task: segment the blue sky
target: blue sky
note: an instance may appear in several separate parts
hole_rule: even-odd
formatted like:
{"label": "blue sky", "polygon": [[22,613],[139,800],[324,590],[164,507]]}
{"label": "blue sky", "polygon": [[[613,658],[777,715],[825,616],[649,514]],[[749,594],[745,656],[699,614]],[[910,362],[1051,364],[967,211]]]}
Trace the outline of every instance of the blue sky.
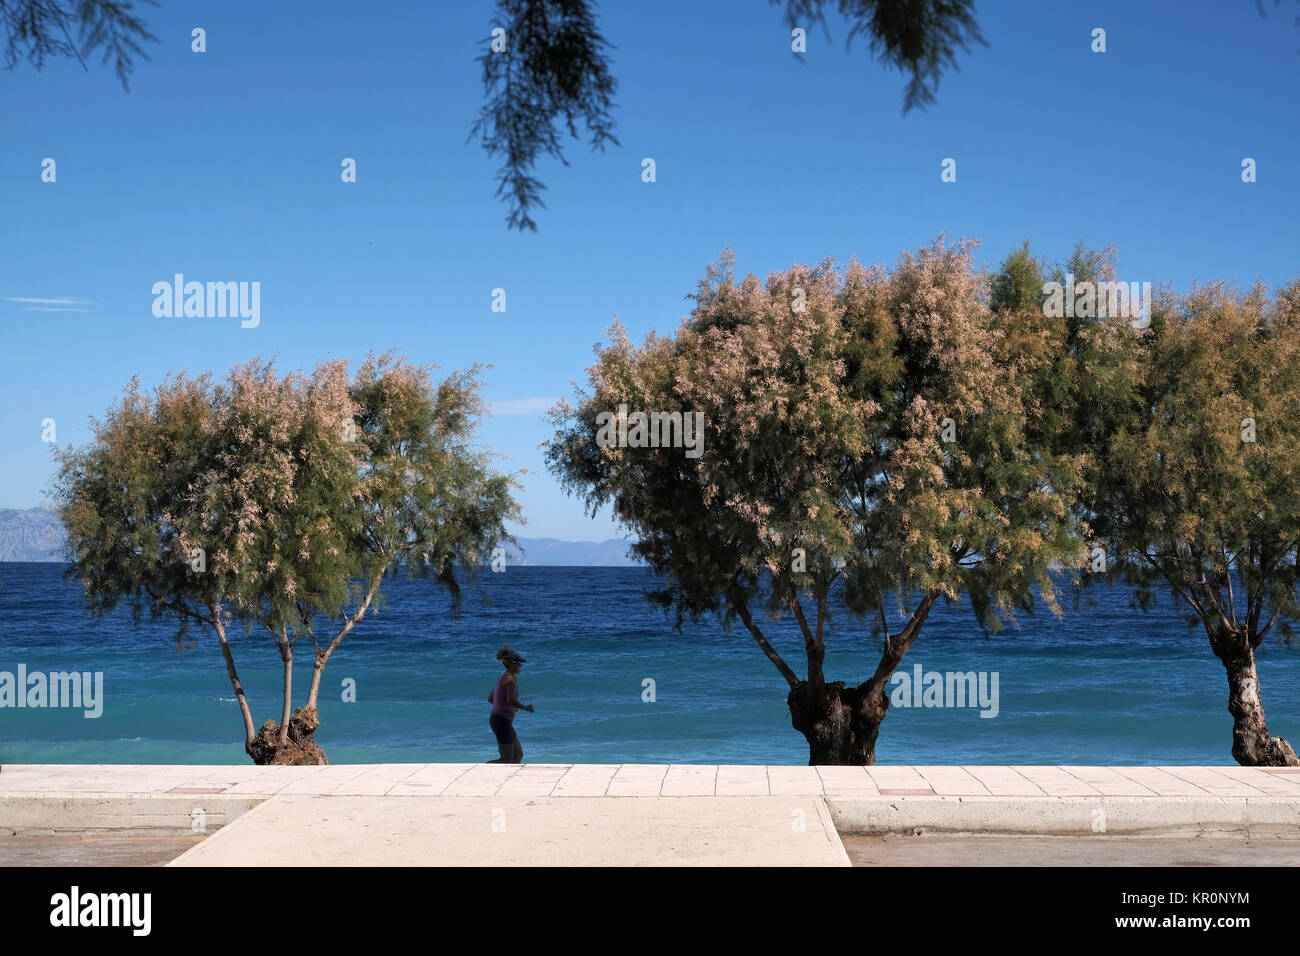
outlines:
{"label": "blue sky", "polygon": [[[1188,286],[1194,279],[1281,284],[1300,274],[1300,8],[1214,2],[979,3],[978,20],[989,45],[959,55],[960,70],[945,73],[935,106],[902,116],[903,76],[876,63],[860,39],[846,52],[844,22],[808,31],[808,53],[795,57],[781,8],[755,2],[605,3],[598,13],[618,82],[615,119],[621,145],[598,154],[579,141],[565,147],[570,167],[543,160],[537,174],[548,187],[537,233],[508,232],[495,190],[496,162],[466,138],[483,100],[479,63],[496,4],[179,3],[140,8],[154,35],[126,94],[108,67],[60,61],[0,73],[0,433],[4,439],[0,508],[38,505],[53,469],[40,422],[55,418],[59,444],[86,441],[88,416],[103,414],[133,374],[152,387],[169,372],[217,369],[277,352],[282,370],[391,348],[449,370],[485,363],[485,394],[499,412],[478,433],[509,471],[524,468],[525,536],[599,540],[618,533],[606,515],[592,522],[546,473],[537,445],[549,436],[541,410],[584,380],[594,346],[617,316],[634,338],[675,329],[707,264],[732,245],[738,272],[759,274],[826,257],[888,263],[940,233],[981,238],[980,260],[991,267],[1024,239],[1049,260],[1064,257],[1075,240],[1119,248],[1120,278]],[[261,282],[261,324],[245,330],[237,318],[155,318],[151,286],[179,272],[189,280]],[[340,182],[342,158],[357,159],[357,183]],[[192,28],[207,30],[207,53],[190,52]],[[1241,182],[1242,158],[1256,159],[1258,182]],[[957,182],[940,182],[943,158],[957,160]],[[1106,29],[1107,52],[1090,51],[1093,27]],[[642,158],[656,159],[657,182],[641,182]],[[57,182],[41,182],[43,158],[57,160]],[[490,310],[496,287],[506,289],[506,312]]]}

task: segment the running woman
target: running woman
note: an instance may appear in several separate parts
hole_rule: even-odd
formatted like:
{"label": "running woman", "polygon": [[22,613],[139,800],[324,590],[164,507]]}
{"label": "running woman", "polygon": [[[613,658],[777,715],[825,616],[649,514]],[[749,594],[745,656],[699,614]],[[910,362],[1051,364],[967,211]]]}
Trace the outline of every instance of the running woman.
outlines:
{"label": "running woman", "polygon": [[515,714],[519,708],[534,713],[534,706],[523,704],[519,701],[517,676],[525,659],[507,646],[502,646],[495,657],[504,663],[505,670],[487,699],[493,704],[489,722],[498,742],[499,759],[488,762],[495,763],[522,763],[523,749],[513,726]]}

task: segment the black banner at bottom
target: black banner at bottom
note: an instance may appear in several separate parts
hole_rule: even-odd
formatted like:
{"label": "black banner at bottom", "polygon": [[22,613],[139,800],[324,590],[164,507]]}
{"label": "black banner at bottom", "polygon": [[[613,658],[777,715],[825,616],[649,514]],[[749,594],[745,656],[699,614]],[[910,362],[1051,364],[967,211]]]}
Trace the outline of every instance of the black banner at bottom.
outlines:
{"label": "black banner at bottom", "polygon": [[254,868],[10,868],[0,871],[0,920],[10,941],[39,935],[112,938],[124,944],[219,942],[230,933],[247,943],[290,936],[297,942],[374,943],[388,935],[420,935],[425,941],[493,926],[522,934],[518,942],[561,941],[566,935],[609,942],[646,933],[666,943],[665,934],[678,934],[695,944],[698,930],[732,940],[764,939],[777,925],[842,933],[893,930],[908,940],[980,944],[1041,941],[1043,932],[1071,940],[1129,937],[1185,940],[1189,933],[1231,944],[1242,933],[1286,933],[1295,918],[1288,904],[1290,872],[1280,868],[1087,868],[1083,867],[786,869],[572,868]]}

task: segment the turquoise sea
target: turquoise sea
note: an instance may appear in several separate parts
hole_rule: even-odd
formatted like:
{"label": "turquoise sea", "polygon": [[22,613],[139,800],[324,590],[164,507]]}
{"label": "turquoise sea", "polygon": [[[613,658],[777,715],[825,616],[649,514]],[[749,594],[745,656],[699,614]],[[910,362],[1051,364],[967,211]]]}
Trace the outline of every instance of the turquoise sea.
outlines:
{"label": "turquoise sea", "polygon": [[[679,631],[642,597],[650,578],[639,568],[511,567],[505,574],[483,574],[454,617],[448,598],[429,581],[394,579],[385,586],[386,603],[348,638],[326,669],[318,740],[332,763],[476,761],[496,758],[486,697],[501,670],[494,653],[505,642],[528,658],[520,678],[521,696],[537,708],[515,718],[528,762],[805,764],[808,756],[803,738],[789,726],[785,683],[740,624],[728,633],[712,618]],[[892,764],[1148,765],[1232,763],[1226,679],[1204,636],[1166,598],[1148,615],[1130,608],[1128,591],[1102,587],[1058,620],[1044,609],[996,635],[982,635],[967,605],[937,608],[901,670],[998,674],[997,716],[982,719],[979,707],[892,707],[881,729],[877,762]],[[241,722],[217,643],[211,634],[194,630],[195,649],[176,650],[171,622],[134,624],[126,608],[100,619],[84,613],[79,585],[54,564],[0,563],[0,672],[103,672],[103,716],[88,719],[80,709],[0,709],[0,762],[245,763]],[[1271,635],[1257,656],[1269,731],[1300,746],[1300,648],[1280,644]],[[267,637],[238,633],[234,656],[258,722],[279,717],[280,658]],[[829,680],[860,681],[873,671],[879,655],[867,628],[841,612],[829,635],[826,669]],[[799,673],[802,643],[791,620],[766,628],[777,648]],[[299,649],[296,704],[301,704],[310,674],[310,651]],[[356,702],[343,702],[344,680],[355,680]]]}

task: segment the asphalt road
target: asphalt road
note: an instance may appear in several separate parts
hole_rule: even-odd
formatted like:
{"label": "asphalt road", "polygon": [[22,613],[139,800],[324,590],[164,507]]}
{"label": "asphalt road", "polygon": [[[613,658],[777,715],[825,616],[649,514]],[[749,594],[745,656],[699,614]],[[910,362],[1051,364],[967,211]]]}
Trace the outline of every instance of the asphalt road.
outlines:
{"label": "asphalt road", "polygon": [[48,835],[0,836],[0,866],[59,866],[82,867],[109,866],[162,866],[204,838],[202,834],[163,835],[117,834],[56,834]]}
{"label": "asphalt road", "polygon": [[1258,838],[1141,838],[1114,836],[1069,837],[890,835],[840,837],[854,867],[886,866],[927,867],[942,866],[1136,866],[1144,867],[1217,866],[1300,866],[1300,839]]}
{"label": "asphalt road", "polygon": [[[841,840],[854,866],[1051,866],[1058,865],[1171,867],[1188,866],[1300,866],[1300,840],[1271,838],[1251,840],[1244,838],[1187,839],[1183,838],[967,836],[888,836],[844,836]],[[162,866],[202,839],[200,835],[60,835],[0,836],[0,866]]]}

